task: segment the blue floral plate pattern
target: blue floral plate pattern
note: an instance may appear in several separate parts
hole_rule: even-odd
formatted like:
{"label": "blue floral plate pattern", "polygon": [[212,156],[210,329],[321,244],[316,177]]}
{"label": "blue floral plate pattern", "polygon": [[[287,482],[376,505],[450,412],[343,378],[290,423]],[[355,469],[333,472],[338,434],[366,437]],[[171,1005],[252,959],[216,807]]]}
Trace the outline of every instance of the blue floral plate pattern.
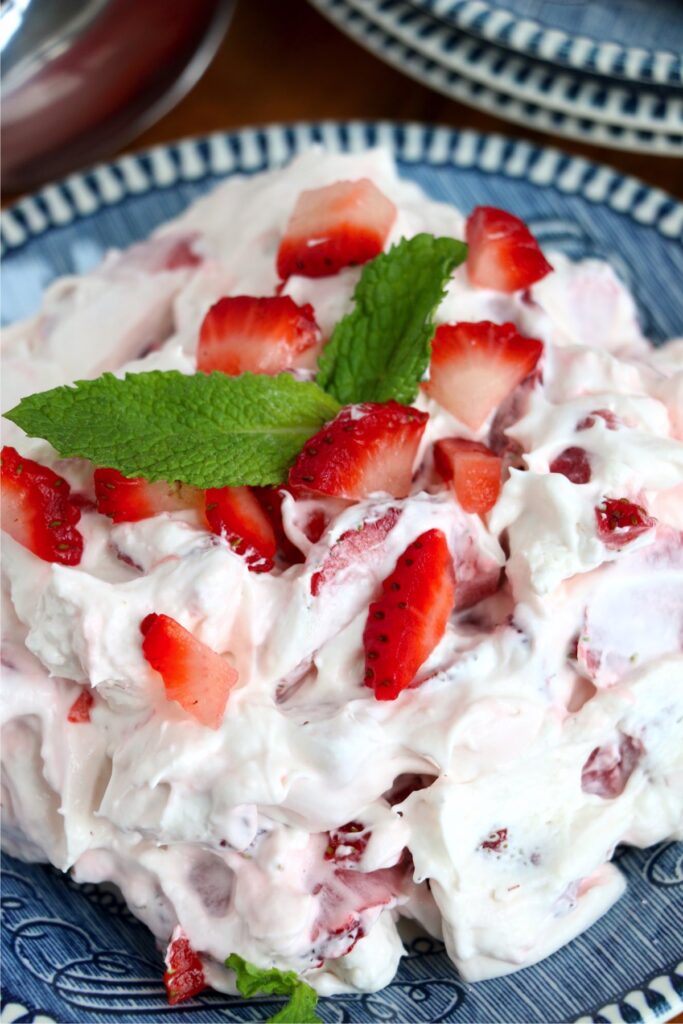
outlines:
{"label": "blue floral plate pattern", "polygon": [[676,0],[410,0],[417,6],[470,33],[515,51],[583,71],[633,81],[682,87],[683,83],[683,6]]}
{"label": "blue floral plate pattern", "polygon": [[[370,123],[330,123],[265,128],[183,142],[122,159],[46,188],[1,214],[0,237],[4,250],[3,313],[6,323],[34,312],[44,286],[58,274],[82,272],[97,263],[108,247],[126,245],[144,236],[226,175],[253,172],[278,165],[314,141],[342,151],[381,143],[393,149],[402,175],[418,182],[431,196],[467,208],[482,202],[507,207],[525,218],[545,245],[578,257],[592,254],[610,259],[633,288],[647,332],[658,343],[681,330],[680,282],[683,277],[683,206],[664,194],[588,161],[500,137],[410,124]],[[594,927],[546,960],[517,974],[473,986],[460,980],[439,943],[424,937],[411,939],[396,979],[381,993],[321,1000],[320,1011],[324,1022],[530,1022],[556,1020],[651,1022],[683,1009],[683,843],[668,842],[648,850],[618,850],[617,859],[628,880],[627,894]],[[209,992],[175,1008],[167,1008],[161,981],[162,963],[152,937],[110,890],[78,885],[47,866],[28,866],[4,856],[2,882],[2,1022],[18,1024],[103,1024],[114,1021],[167,1022],[172,1015],[189,1023],[263,1020],[277,1008],[271,1000],[248,1001]]]}
{"label": "blue floral plate pattern", "polygon": [[[375,55],[408,76],[450,98],[498,117],[553,136],[563,136],[595,145],[683,158],[683,134],[680,128],[671,130],[679,121],[677,99],[653,95],[642,100],[635,92],[623,97],[620,91],[598,86],[565,83],[553,68],[535,75],[529,66],[516,65],[502,48],[494,59],[479,40],[467,41],[455,33],[439,32],[440,24],[432,19],[416,25],[400,0],[309,0],[313,5],[343,32]],[[554,97],[556,110],[547,104]],[[614,111],[619,112],[615,120],[610,119]],[[595,119],[596,112],[602,115],[603,120]]]}

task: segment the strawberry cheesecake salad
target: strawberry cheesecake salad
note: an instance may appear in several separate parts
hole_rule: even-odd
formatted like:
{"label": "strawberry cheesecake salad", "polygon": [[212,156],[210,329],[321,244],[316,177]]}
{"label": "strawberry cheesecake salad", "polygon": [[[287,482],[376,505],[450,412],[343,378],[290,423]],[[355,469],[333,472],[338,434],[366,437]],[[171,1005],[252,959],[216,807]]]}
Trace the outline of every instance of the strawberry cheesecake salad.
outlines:
{"label": "strawberry cheesecake salad", "polygon": [[51,863],[81,882],[112,882],[166,951],[165,985],[172,1003],[205,989],[282,992],[302,1020],[314,1020],[315,994],[378,990],[392,981],[402,953],[400,922],[407,917],[441,938],[462,978],[477,981],[532,965],[587,928],[619,898],[626,883],[610,860],[618,843],[647,845],[683,834],[683,340],[654,349],[641,334],[633,299],[608,264],[545,252],[515,213],[480,205],[465,216],[400,179],[386,151],[341,156],[313,149],[282,170],[227,181],[141,244],[110,253],[96,271],[52,283],[35,318],[7,329],[3,343],[3,846],[16,857]]}

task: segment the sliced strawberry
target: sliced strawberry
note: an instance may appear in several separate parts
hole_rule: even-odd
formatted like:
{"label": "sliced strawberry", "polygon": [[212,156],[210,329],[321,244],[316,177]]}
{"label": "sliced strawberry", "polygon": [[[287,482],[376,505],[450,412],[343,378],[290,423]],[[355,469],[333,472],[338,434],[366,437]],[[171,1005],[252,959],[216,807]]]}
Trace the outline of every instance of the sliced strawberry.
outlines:
{"label": "sliced strawberry", "polygon": [[362,264],[375,257],[382,251],[396,216],[396,207],[368,178],[355,181],[339,181],[329,186],[301,192],[287,226],[277,255],[277,272],[282,279],[296,274],[311,277],[320,277],[335,274],[344,267]]}
{"label": "sliced strawberry", "polygon": [[365,683],[372,687],[378,700],[392,700],[412,682],[419,669],[442,637],[455,600],[455,578],[452,561],[445,536],[440,530],[432,529],[419,536],[401,555],[394,570],[382,583],[382,596],[370,606],[363,636],[365,655]]}
{"label": "sliced strawberry", "polygon": [[501,487],[502,459],[483,444],[460,438],[448,438],[436,442],[434,449],[434,460],[436,469],[445,480],[451,481],[456,498],[464,511],[483,515],[491,509],[497,500]]}
{"label": "sliced strawberry", "polygon": [[508,841],[508,828],[502,828],[491,832],[485,840],[480,843],[480,848],[483,850],[499,853],[507,847]]}
{"label": "sliced strawberry", "polygon": [[273,567],[273,561],[277,548],[275,532],[257,498],[248,486],[238,487],[210,488],[206,492],[205,514],[212,532],[224,538],[238,555],[243,556],[251,572],[269,572]]}
{"label": "sliced strawberry", "polygon": [[552,267],[545,258],[536,240],[522,220],[507,212],[493,207],[481,206],[475,208],[466,223],[466,240],[468,244],[467,269],[470,282],[474,285],[509,293],[529,287],[552,271]]}
{"label": "sliced strawberry", "polygon": [[298,456],[289,473],[289,485],[295,492],[328,495],[359,501],[373,492],[383,492],[401,498],[409,493],[415,456],[429,416],[425,412],[390,401],[386,403],[367,403],[343,408],[336,418],[308,441]]}
{"label": "sliced strawberry", "polygon": [[653,517],[649,516],[643,507],[625,498],[617,499],[604,499],[602,505],[595,509],[598,533],[600,538],[606,546],[616,548],[626,545],[642,534],[656,526],[657,520]]}
{"label": "sliced strawberry", "polygon": [[94,702],[94,698],[90,689],[84,689],[72,704],[67,715],[67,721],[70,723],[79,724],[91,722],[90,712]]}
{"label": "sliced strawberry", "polygon": [[599,409],[592,412],[581,420],[577,425],[576,430],[580,431],[591,428],[595,423],[597,418],[602,419],[609,430],[617,430],[621,425],[621,421],[618,416],[609,410],[605,409]]}
{"label": "sliced strawberry", "polygon": [[4,446],[1,455],[1,500],[2,528],[18,542],[44,560],[72,566],[80,563],[83,549],[83,537],[76,527],[81,515],[80,507],[70,498],[70,486],[64,478],[36,462],[21,456],[13,447]]}
{"label": "sliced strawberry", "polygon": [[286,561],[290,564],[298,564],[305,560],[301,551],[294,545],[285,532],[282,513],[282,504],[287,491],[282,487],[253,487],[252,490],[268,519],[273,530],[278,550]]}
{"label": "sliced strawberry", "polygon": [[207,987],[202,961],[190,945],[189,940],[180,928],[176,928],[171,941],[167,949],[165,958],[166,970],[163,977],[169,1005],[174,1005],[188,999],[197,994]]}
{"label": "sliced strawberry", "polygon": [[201,325],[197,355],[197,369],[202,372],[218,371],[235,376],[248,372],[272,375],[293,367],[301,354],[320,342],[320,334],[311,304],[299,306],[288,296],[276,296],[261,298],[247,296],[223,297],[209,309]]}
{"label": "sliced strawberry", "polygon": [[99,468],[94,471],[94,484],[98,511],[112,519],[115,523],[142,520],[162,513],[203,507],[203,491],[178,482],[168,483],[164,481],[150,482],[141,477],[127,478],[114,469]]}
{"label": "sliced strawberry", "polygon": [[340,862],[358,863],[369,842],[371,832],[360,823],[353,821],[333,830],[328,833],[329,841],[324,854],[325,859]]}
{"label": "sliced strawberry", "polygon": [[217,729],[221,724],[229,694],[237,681],[238,675],[225,659],[195,638],[192,634],[171,617],[161,614],[150,614],[143,621],[140,628],[143,635],[143,654],[148,662],[163,678],[167,698],[180,704],[186,712],[211,729]]}
{"label": "sliced strawberry", "polygon": [[350,530],[341,535],[318,570],[311,576],[311,594],[316,597],[325,586],[334,581],[336,577],[349,567],[360,562],[367,562],[373,552],[381,553],[384,541],[399,519],[400,509],[390,509],[386,514],[378,519],[364,523],[357,529]]}
{"label": "sliced strawberry", "polygon": [[477,323],[459,323],[455,325],[442,325],[437,328],[434,339],[429,380],[425,386],[429,394],[445,409],[473,430],[478,430],[497,407],[534,369],[543,351],[543,342],[520,335],[512,323],[500,325],[484,321]]}
{"label": "sliced strawberry", "polygon": [[591,465],[589,456],[585,449],[575,446],[571,446],[559,454],[550,464],[549,468],[550,472],[562,474],[575,484],[581,484],[588,483],[591,478]]}
{"label": "sliced strawberry", "polygon": [[621,734],[618,741],[606,744],[593,750],[582,769],[581,786],[583,791],[607,799],[614,799],[622,794],[643,753],[643,746],[639,741],[627,735]]}

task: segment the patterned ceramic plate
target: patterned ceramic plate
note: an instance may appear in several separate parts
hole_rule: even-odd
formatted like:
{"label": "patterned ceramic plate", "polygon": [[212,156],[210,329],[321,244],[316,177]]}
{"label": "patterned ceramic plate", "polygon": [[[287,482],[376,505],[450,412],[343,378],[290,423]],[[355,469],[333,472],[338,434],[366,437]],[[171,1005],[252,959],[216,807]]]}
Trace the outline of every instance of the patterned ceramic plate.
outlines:
{"label": "patterned ceramic plate", "polygon": [[473,34],[522,53],[584,71],[641,82],[682,86],[683,82],[683,5],[677,0],[410,0],[416,5]]}
{"label": "patterned ceramic plate", "polygon": [[547,64],[488,43],[423,12],[406,0],[347,0],[348,4],[396,38],[449,70],[520,100],[565,113],[577,118],[640,130],[683,136],[683,92],[665,91],[618,83]]}
{"label": "patterned ceramic plate", "polygon": [[[58,274],[81,272],[97,262],[107,247],[125,245],[144,236],[226,175],[276,166],[315,140],[344,151],[381,143],[395,151],[401,174],[420,183],[431,196],[468,208],[482,201],[512,209],[525,218],[545,245],[575,256],[598,255],[610,259],[633,287],[647,332],[658,342],[681,330],[680,281],[683,277],[683,206],[664,194],[587,161],[500,137],[415,125],[334,123],[260,129],[190,141],[125,158],[45,189],[2,214],[1,233],[6,252],[3,279],[3,313],[10,321],[35,310],[43,287]],[[540,964],[512,976],[471,986],[460,981],[438,941],[413,937],[395,981],[379,994],[323,1000],[320,1014],[326,1022],[522,1022],[564,1020],[643,1022],[666,1018],[683,1006],[683,844],[667,843],[645,851],[619,851],[616,857],[629,882],[626,896],[588,932]],[[189,1023],[262,1020],[275,1009],[268,1001],[251,1002],[209,993],[169,1011],[161,981],[162,964],[151,936],[107,889],[76,885],[50,868],[23,865],[6,857],[2,885],[2,1021],[104,1024],[114,1021],[167,1022],[172,1014]]]}
{"label": "patterned ceramic plate", "polygon": [[[499,82],[499,88],[492,88],[469,76],[472,70],[469,64],[458,71],[423,50],[424,40],[411,38],[409,44],[394,30],[390,31],[379,22],[375,13],[369,16],[369,10],[378,11],[378,0],[309,0],[313,5],[339,28],[364,47],[405,74],[453,99],[496,116],[554,136],[560,135],[596,145],[645,152],[654,155],[683,156],[683,134],[637,129],[617,124],[599,122],[583,116],[580,109],[571,114],[518,98],[503,90],[503,81]],[[507,62],[509,57],[504,53],[501,59]]]}

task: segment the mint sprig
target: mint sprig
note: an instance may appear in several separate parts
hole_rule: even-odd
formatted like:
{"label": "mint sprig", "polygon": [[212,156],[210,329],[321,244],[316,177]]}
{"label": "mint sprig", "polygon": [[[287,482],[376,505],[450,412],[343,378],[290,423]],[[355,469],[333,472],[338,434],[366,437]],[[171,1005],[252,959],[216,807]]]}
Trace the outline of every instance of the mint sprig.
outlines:
{"label": "mint sprig", "polygon": [[238,991],[246,998],[259,994],[287,997],[288,1001],[282,1009],[268,1019],[267,1024],[278,1022],[282,1024],[321,1024],[321,1018],[314,1012],[319,997],[313,988],[301,980],[294,971],[283,972],[275,968],[262,969],[246,961],[236,954],[231,954],[225,962],[227,967],[235,971]]}
{"label": "mint sprig", "polygon": [[184,375],[176,371],[154,371],[117,378],[108,373],[93,381],[81,381],[27,397],[5,415],[31,436],[47,439],[62,457],[83,457],[100,466],[114,468],[129,477],[140,476],[150,480],[178,480],[200,488],[281,483],[289,467],[305,442],[340,410],[337,402],[312,382],[299,382],[287,373],[275,377],[249,374],[233,377],[219,373]]}
{"label": "mint sprig", "polygon": [[429,364],[434,330],[433,315],[445,292],[445,285],[455,269],[467,256],[467,244],[450,238],[420,234],[410,239],[403,240],[386,253],[378,256],[365,266],[354,294],[355,308],[338,323],[319,361],[318,384],[343,404],[368,401],[381,402],[393,399],[408,405],[415,399],[419,383]]}

